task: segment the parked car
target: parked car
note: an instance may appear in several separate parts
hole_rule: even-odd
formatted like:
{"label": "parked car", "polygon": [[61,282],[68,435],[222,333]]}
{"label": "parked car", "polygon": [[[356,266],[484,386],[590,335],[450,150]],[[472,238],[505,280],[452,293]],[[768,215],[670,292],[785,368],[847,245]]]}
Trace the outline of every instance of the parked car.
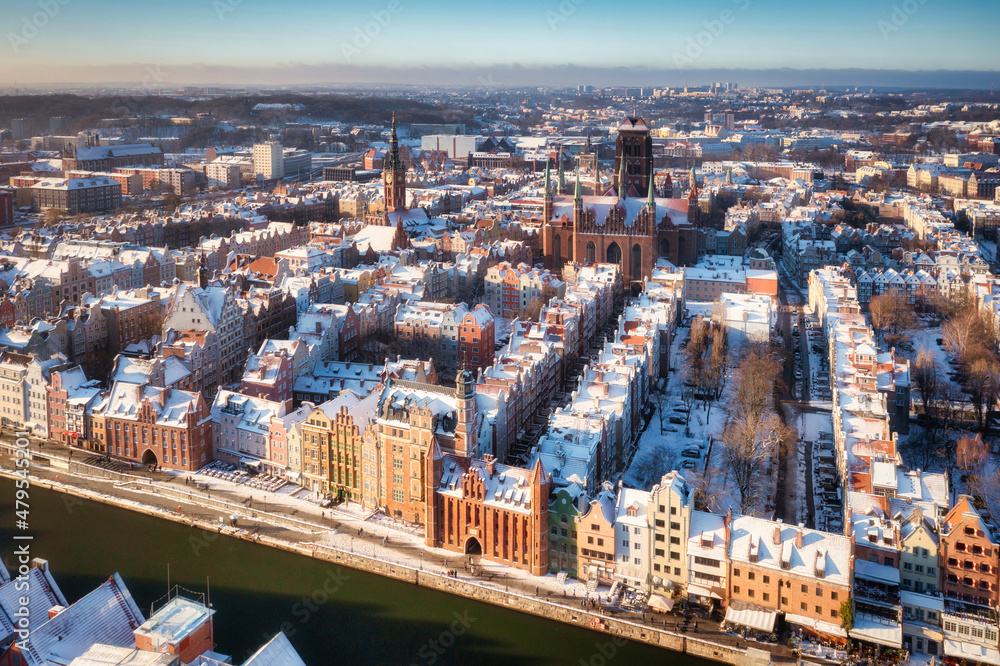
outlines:
{"label": "parked car", "polygon": [[671,423],[681,425],[685,424],[686,419],[679,416],[673,415],[668,418],[668,422]]}
{"label": "parked car", "polygon": [[682,469],[689,469],[693,470],[697,467],[695,461],[691,460],[684,460],[681,464]]}
{"label": "parked car", "polygon": [[700,450],[696,448],[689,448],[685,449],[681,452],[682,457],[693,458],[700,458]]}
{"label": "parked car", "polygon": [[689,413],[689,408],[685,405],[681,403],[676,403],[671,406],[671,409],[676,412],[685,413]]}
{"label": "parked car", "polygon": [[796,369],[794,375],[796,380],[801,380],[803,376],[801,371],[800,369]]}

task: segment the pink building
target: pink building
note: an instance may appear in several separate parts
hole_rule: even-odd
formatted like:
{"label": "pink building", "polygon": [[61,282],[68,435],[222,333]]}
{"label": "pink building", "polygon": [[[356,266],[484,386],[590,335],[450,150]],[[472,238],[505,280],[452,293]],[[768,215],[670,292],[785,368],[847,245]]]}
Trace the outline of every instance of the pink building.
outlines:
{"label": "pink building", "polygon": [[294,381],[293,361],[284,350],[276,352],[249,356],[241,385],[241,393],[279,403],[291,400]]}

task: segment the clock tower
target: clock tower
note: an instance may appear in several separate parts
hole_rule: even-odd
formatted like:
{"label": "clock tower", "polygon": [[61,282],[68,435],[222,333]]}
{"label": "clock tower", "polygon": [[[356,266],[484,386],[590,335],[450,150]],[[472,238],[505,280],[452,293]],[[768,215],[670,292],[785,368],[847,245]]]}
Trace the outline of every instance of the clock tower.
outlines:
{"label": "clock tower", "polygon": [[406,169],[399,155],[399,148],[394,114],[393,114],[390,146],[384,160],[383,174],[384,202],[386,212],[406,211],[406,185],[405,181]]}

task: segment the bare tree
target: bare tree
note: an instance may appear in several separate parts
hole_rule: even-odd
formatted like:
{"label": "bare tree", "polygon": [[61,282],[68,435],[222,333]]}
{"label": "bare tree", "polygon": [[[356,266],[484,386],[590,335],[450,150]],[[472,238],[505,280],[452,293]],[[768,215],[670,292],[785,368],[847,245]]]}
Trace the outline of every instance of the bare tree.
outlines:
{"label": "bare tree", "polygon": [[749,345],[735,372],[735,388],[733,400],[729,407],[730,417],[722,438],[722,457],[740,494],[740,511],[746,513],[764,497],[766,472],[770,461],[774,460],[779,446],[789,436],[773,408],[774,393],[780,376],[781,365],[764,345]]}
{"label": "bare tree", "polygon": [[965,436],[958,439],[956,446],[956,454],[958,467],[964,471],[969,472],[975,472],[979,470],[988,457],[988,448],[982,438],[981,433],[974,436]]}
{"label": "bare tree", "polygon": [[662,436],[666,431],[666,425],[668,420],[669,402],[669,394],[665,391],[658,391],[653,394],[660,424],[660,430]]}
{"label": "bare tree", "polygon": [[680,397],[686,409],[685,418],[685,430],[686,434],[690,434],[688,430],[692,411],[697,401],[696,390],[690,386],[683,386]]}
{"label": "bare tree", "polygon": [[981,321],[978,314],[974,308],[967,308],[946,320],[942,327],[943,338],[949,350],[961,362],[965,357],[971,347],[982,332],[980,328]]}
{"label": "bare tree", "polygon": [[917,320],[912,306],[903,294],[882,294],[871,299],[869,307],[871,325],[876,334],[877,339],[891,346],[898,344],[907,338],[907,332],[916,326]]}
{"label": "bare tree", "polygon": [[996,401],[998,380],[997,374],[1000,370],[1000,364],[992,352],[987,352],[980,355],[971,362],[967,376],[966,386],[970,396],[975,411],[978,424],[982,428],[984,424],[984,416],[989,406]]}
{"label": "bare tree", "polygon": [[914,385],[919,392],[924,414],[930,418],[929,406],[937,399],[939,390],[939,369],[935,359],[933,353],[922,347],[919,351],[914,362],[912,375]]}
{"label": "bare tree", "polygon": [[632,474],[638,485],[643,488],[650,488],[663,477],[662,476],[676,467],[676,452],[659,443],[651,450],[635,461],[632,467]]}
{"label": "bare tree", "polygon": [[722,457],[740,494],[740,512],[746,514],[766,495],[764,479],[769,462],[773,460],[783,436],[783,426],[775,413],[770,412],[758,419],[745,412],[729,420],[723,436]]}

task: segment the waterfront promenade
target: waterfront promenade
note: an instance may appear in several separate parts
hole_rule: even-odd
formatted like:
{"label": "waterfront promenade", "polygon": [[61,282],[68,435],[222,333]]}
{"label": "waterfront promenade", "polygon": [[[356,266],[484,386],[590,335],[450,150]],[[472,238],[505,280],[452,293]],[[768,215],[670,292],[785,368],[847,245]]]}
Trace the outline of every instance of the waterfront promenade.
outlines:
{"label": "waterfront promenade", "polygon": [[[767,663],[754,648],[768,650],[774,663],[795,661],[786,647],[752,643],[717,631],[717,624],[705,620],[626,612],[584,603],[585,588],[575,581],[559,582],[554,575],[538,577],[494,563],[476,563],[475,576],[463,557],[424,547],[420,536],[406,526],[356,507],[325,508],[286,493],[266,493],[225,482],[212,483],[207,491],[199,490],[182,475],[149,472],[119,473],[81,463],[90,453],[51,445],[36,447],[36,463],[31,471],[35,482],[64,492],[114,504],[189,525],[198,530],[192,538],[192,548],[201,540],[207,546],[220,532],[446,592],[582,626],[604,627],[602,632],[728,663],[739,664]],[[6,474],[11,470],[10,442],[4,440],[0,460]],[[239,515],[236,526],[231,525],[231,515]],[[208,481],[201,475],[192,475],[200,482]]]}

